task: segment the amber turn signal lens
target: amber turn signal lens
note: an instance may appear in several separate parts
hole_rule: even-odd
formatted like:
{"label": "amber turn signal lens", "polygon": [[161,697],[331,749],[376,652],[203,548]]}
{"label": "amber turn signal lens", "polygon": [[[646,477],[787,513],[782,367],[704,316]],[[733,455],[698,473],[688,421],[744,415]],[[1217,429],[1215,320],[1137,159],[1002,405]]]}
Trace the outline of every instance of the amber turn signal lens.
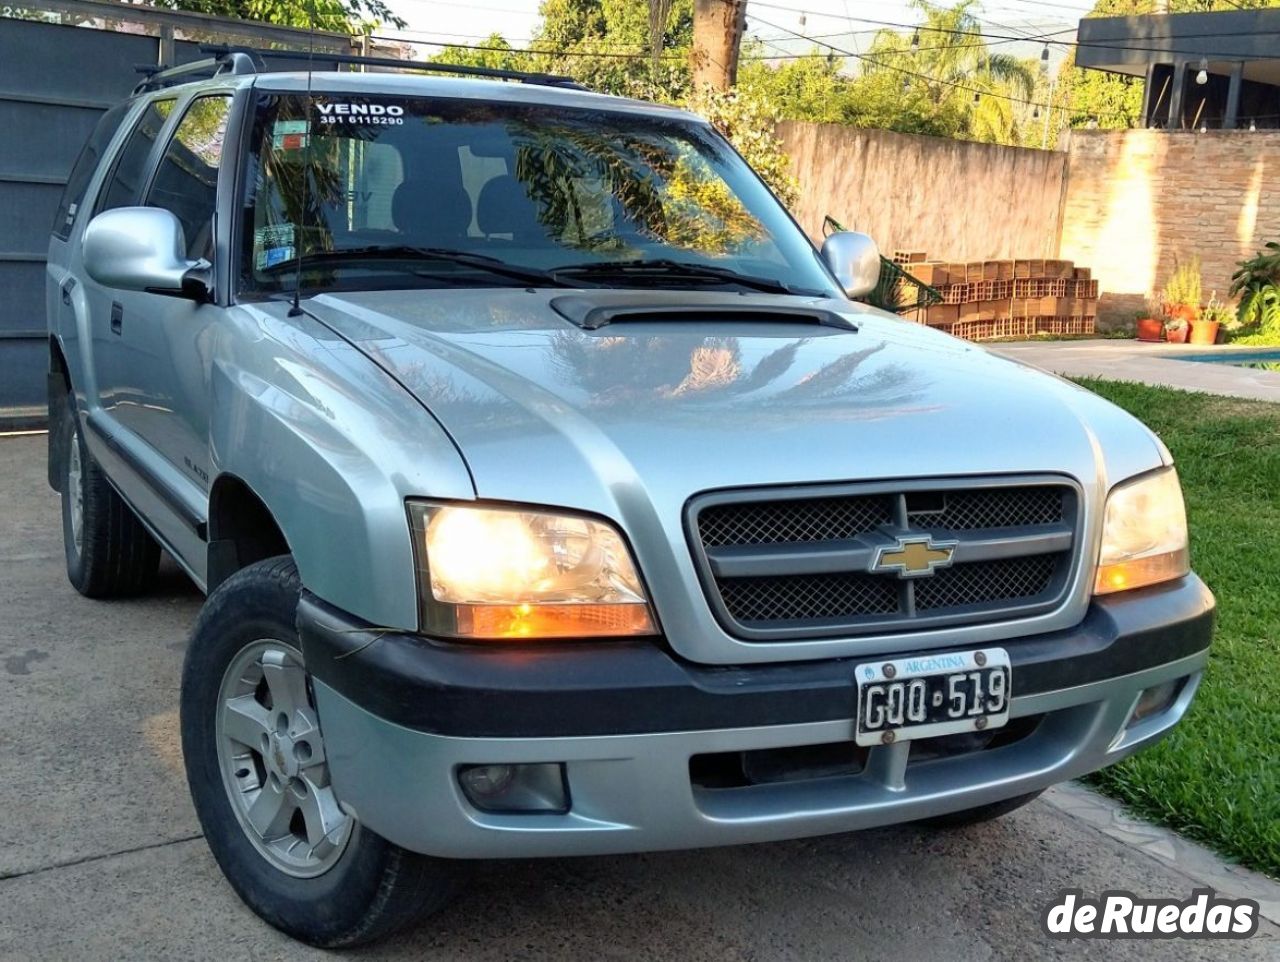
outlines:
{"label": "amber turn signal lens", "polygon": [[1179,578],[1186,574],[1189,568],[1188,552],[1185,548],[1181,550],[1098,567],[1094,593],[1099,595],[1138,588]]}
{"label": "amber turn signal lens", "polygon": [[1176,472],[1171,468],[1162,468],[1118,485],[1110,491],[1105,508],[1102,535],[1096,570],[1094,594],[1106,594],[1135,589],[1185,576],[1189,570],[1188,535],[1184,503]]}
{"label": "amber turn signal lens", "polygon": [[656,631],[646,604],[526,604],[510,606],[461,604],[454,607],[458,637],[500,640],[530,640],[540,638],[594,638],[652,634]]}

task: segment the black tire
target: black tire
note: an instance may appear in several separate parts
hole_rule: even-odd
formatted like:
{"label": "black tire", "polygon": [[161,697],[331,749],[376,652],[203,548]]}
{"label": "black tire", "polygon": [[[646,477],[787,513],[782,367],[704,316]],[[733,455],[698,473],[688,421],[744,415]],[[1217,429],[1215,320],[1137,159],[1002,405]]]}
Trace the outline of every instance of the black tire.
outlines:
{"label": "black tire", "polygon": [[375,941],[446,904],[455,886],[453,863],[410,853],[356,824],[335,863],[315,877],[301,878],[280,869],[261,852],[233,810],[219,761],[216,724],[222,681],[231,664],[247,649],[267,638],[300,649],[294,620],[301,585],[292,558],[281,556],[253,564],[230,577],[209,596],[198,617],[185,660],[181,692],[181,736],[189,789],[208,844],[224,875],[246,905],[271,925],[306,943],[323,948],[351,947]]}
{"label": "black tire", "polygon": [[1025,806],[1040,796],[1043,790],[1033,792],[986,805],[921,820],[920,824],[933,828],[944,829],[961,828],[990,821],[1003,816]]}
{"label": "black tire", "polygon": [[[88,597],[101,599],[134,595],[144,592],[154,584],[159,569],[160,547],[130,508],[110,484],[88,450],[75,409],[74,398],[69,397],[63,409],[62,424],[58,426],[62,444],[61,510],[67,573],[70,581],[77,591]],[[76,538],[73,517],[77,496],[80,504],[80,539]],[[78,484],[74,473],[77,465],[79,469]]]}

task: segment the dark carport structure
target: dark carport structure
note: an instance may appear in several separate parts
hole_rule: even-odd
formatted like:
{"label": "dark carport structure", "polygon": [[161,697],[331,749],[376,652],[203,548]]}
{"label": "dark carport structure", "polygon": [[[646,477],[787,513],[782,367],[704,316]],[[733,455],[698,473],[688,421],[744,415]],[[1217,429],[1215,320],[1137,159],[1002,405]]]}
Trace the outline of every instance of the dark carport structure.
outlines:
{"label": "dark carport structure", "polygon": [[1076,65],[1144,78],[1143,126],[1176,129],[1233,129],[1239,127],[1280,128],[1280,8],[1181,14],[1081,19],[1079,26]]}

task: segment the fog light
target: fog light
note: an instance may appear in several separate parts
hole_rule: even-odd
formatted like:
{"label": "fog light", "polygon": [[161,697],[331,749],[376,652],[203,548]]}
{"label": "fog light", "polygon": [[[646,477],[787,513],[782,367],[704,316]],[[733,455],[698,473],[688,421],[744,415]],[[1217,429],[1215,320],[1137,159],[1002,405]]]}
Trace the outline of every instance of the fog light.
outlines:
{"label": "fog light", "polygon": [[1131,714],[1127,727],[1132,727],[1145,719],[1164,712],[1172,705],[1181,689],[1184,679],[1178,679],[1145,689],[1140,696]]}
{"label": "fog light", "polygon": [[464,766],[458,770],[459,784],[470,803],[482,811],[506,813],[565,813],[570,808],[564,765],[560,763],[540,763],[536,764],[495,764]]}

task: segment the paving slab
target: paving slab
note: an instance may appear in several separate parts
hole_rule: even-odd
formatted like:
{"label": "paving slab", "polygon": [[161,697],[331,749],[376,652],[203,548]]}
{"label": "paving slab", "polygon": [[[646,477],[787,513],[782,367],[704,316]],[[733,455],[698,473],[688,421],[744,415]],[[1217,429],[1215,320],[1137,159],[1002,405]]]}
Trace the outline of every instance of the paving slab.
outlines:
{"label": "paving slab", "polygon": [[991,351],[1051,372],[1071,377],[1098,377],[1257,400],[1280,402],[1280,372],[1234,366],[1230,364],[1186,361],[1184,357],[1210,355],[1224,358],[1270,350],[1280,355],[1280,350],[1251,347],[1174,345],[1113,339],[1074,341],[1013,342],[989,345]]}
{"label": "paving slab", "polygon": [[[1199,852],[1208,863],[1178,857],[1181,840],[1140,828],[1133,844],[1116,828],[1111,804],[1067,788],[992,824],[942,834],[915,826],[748,847],[621,857],[498,862],[467,867],[472,882],[448,911],[389,941],[353,955],[362,959],[595,962],[599,960],[820,960],[945,958],[951,960],[1280,959],[1280,927],[1265,921],[1256,937],[1244,942],[1051,942],[1039,929],[1044,906],[1064,887],[1081,887],[1090,895],[1118,887],[1146,896],[1188,897],[1195,886],[1244,887],[1265,904],[1280,903],[1280,885]],[[296,944],[263,924],[239,903],[210,858],[187,798],[176,728],[177,687],[185,638],[202,599],[174,568],[149,597],[125,603],[88,602],[69,588],[63,571],[57,501],[44,482],[43,437],[0,440],[0,755],[0,960],[294,960],[333,957]]]}

